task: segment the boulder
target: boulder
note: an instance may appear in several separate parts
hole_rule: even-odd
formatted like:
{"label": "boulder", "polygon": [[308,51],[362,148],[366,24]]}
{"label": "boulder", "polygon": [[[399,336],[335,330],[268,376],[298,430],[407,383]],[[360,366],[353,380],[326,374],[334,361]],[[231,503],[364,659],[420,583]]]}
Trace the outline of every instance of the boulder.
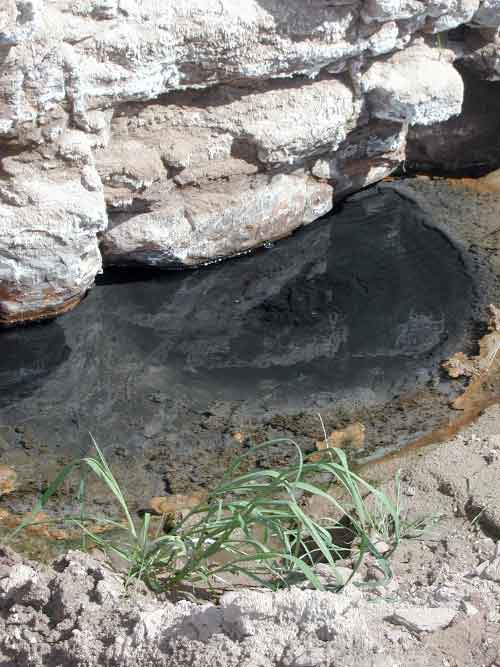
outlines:
{"label": "boulder", "polygon": [[193,187],[170,194],[151,211],[131,216],[116,217],[109,229],[102,237],[101,247],[105,263],[119,265],[146,265],[159,267],[180,266],[194,266],[237,254],[263,244],[267,240],[279,239],[289,234],[295,229],[316,219],[330,210],[333,204],[333,190],[331,186],[299,173],[288,175],[259,175],[247,178],[238,177],[207,185],[201,190]]}
{"label": "boulder", "polygon": [[500,154],[498,140],[500,105],[500,83],[483,80],[467,69],[461,69],[465,85],[465,92],[462,113],[448,120],[428,126],[416,125],[409,128],[406,154],[408,167],[420,170],[438,170],[442,172],[464,175],[473,175],[497,168],[500,164]]}
{"label": "boulder", "polygon": [[380,119],[427,126],[443,121],[460,114],[462,107],[464,88],[462,79],[442,50],[430,48],[423,44],[419,44],[397,53],[383,61],[372,64],[361,78],[361,89],[367,96],[368,108],[373,116]]}
{"label": "boulder", "polygon": [[27,155],[25,160],[3,160],[4,170],[10,170],[9,179],[1,181],[0,190],[0,324],[9,324],[53,317],[69,309],[78,303],[92,284],[101,267],[101,261],[96,234],[106,228],[107,220],[103,193],[99,178],[90,165],[81,169],[60,165],[48,170],[43,169],[35,155],[29,163]]}

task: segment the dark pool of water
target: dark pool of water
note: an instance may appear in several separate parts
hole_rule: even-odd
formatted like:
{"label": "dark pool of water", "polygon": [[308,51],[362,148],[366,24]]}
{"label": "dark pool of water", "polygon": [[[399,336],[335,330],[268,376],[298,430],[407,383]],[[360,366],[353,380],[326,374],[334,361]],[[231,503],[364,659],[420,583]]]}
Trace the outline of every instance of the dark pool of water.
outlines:
{"label": "dark pool of water", "polygon": [[28,424],[37,437],[48,442],[78,448],[91,428],[103,442],[118,442],[128,448],[164,433],[192,433],[190,420],[205,415],[284,413],[296,410],[316,410],[335,401],[354,401],[360,404],[386,400],[414,387],[440,381],[439,362],[460,347],[474,298],[474,285],[464,257],[447,236],[430,224],[417,206],[390,190],[373,190],[347,203],[340,212],[265,250],[195,271],[156,273],[107,272],[78,309],[51,323],[0,332],[0,425]]}

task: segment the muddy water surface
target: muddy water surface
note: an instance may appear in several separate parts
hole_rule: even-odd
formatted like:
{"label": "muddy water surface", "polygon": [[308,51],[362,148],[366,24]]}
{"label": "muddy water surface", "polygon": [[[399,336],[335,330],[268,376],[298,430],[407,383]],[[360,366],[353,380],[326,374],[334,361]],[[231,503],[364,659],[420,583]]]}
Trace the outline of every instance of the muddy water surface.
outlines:
{"label": "muddy water surface", "polygon": [[230,459],[251,442],[276,435],[294,436],[307,451],[322,434],[316,412],[321,411],[328,429],[340,428],[357,419],[367,427],[366,450],[401,446],[442,422],[452,397],[462,387],[443,376],[439,363],[457,350],[471,347],[482,317],[484,304],[496,294],[495,272],[485,251],[463,236],[462,221],[441,216],[438,226],[434,216],[392,188],[373,189],[351,199],[338,213],[267,249],[196,271],[172,273],[107,272],[84,302],[73,312],[52,323],[0,332],[0,444],[3,462],[14,465],[20,474],[20,490],[9,502],[28,505],[33,492],[42,487],[58,465],[89,450],[89,429],[103,446],[139,505],[145,497],[210,485]]}

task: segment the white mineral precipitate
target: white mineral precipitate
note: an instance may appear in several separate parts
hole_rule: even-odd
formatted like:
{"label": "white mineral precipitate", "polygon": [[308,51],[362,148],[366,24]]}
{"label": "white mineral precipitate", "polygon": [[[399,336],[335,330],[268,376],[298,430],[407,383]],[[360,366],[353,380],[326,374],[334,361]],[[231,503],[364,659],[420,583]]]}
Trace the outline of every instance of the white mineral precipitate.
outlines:
{"label": "white mineral precipitate", "polygon": [[[499,0],[368,0],[364,2],[310,0],[184,0],[180,3],[154,0],[3,0],[0,9],[0,137],[2,178],[0,189],[0,323],[7,324],[57,315],[74,306],[91,286],[103,264],[201,265],[244,252],[284,236],[330,211],[335,199],[388,176],[405,158],[408,126],[431,126],[461,113],[464,89],[453,59],[467,56],[481,78],[495,80],[499,77],[497,30],[500,23]],[[483,42],[474,52],[447,48],[447,40],[433,34],[468,24]]]}

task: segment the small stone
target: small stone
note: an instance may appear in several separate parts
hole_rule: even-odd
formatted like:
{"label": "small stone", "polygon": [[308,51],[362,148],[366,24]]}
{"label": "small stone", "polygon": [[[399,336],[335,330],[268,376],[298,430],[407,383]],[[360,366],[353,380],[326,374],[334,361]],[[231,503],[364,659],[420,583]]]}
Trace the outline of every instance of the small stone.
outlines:
{"label": "small stone", "polygon": [[380,541],[375,542],[375,546],[379,553],[383,555],[390,551],[391,550],[391,546],[384,541],[382,540]]}
{"label": "small stone", "polygon": [[167,395],[161,392],[155,392],[149,396],[149,400],[155,403],[161,404],[167,402],[168,398]]}
{"label": "small stone", "polygon": [[488,567],[488,561],[484,561],[474,568],[465,574],[465,576],[470,577],[480,577],[485,569]]}
{"label": "small stone", "polygon": [[470,617],[475,615],[480,612],[479,611],[475,606],[468,602],[464,600],[461,604],[461,607],[465,614]]}
{"label": "small stone", "polygon": [[[342,586],[346,585],[353,575],[353,571],[350,567],[336,566],[334,575],[337,585],[342,585]],[[356,574],[354,578],[359,578]]]}
{"label": "small stone", "polygon": [[17,479],[17,475],[14,469],[4,465],[0,465],[0,497],[7,494],[11,493],[15,488],[16,481]]}
{"label": "small stone", "polygon": [[492,449],[482,455],[485,461],[488,465],[490,465],[496,461],[499,457],[499,454],[497,450],[493,449]]}
{"label": "small stone", "polygon": [[366,581],[375,581],[380,582],[384,580],[386,576],[384,572],[379,568],[375,566],[370,566],[366,572]]}
{"label": "small stone", "polygon": [[323,660],[324,654],[323,649],[319,648],[309,648],[302,653],[294,659],[292,663],[290,663],[290,667],[315,667],[325,661]]}
{"label": "small stone", "polygon": [[496,450],[500,450],[500,434],[497,434],[489,436],[488,441],[491,448],[491,449]]}
{"label": "small stone", "polygon": [[412,632],[418,634],[427,632],[429,633],[444,629],[450,625],[456,616],[456,612],[454,609],[444,608],[422,607],[414,607],[410,608],[403,608],[398,610],[390,617],[386,620],[396,625],[402,625]]}
{"label": "small stone", "polygon": [[[332,431],[326,440],[321,440],[316,442],[316,449],[320,452],[326,449],[335,448],[346,449],[344,448],[362,449],[365,441],[366,428],[362,422],[356,422],[349,425],[344,429]],[[317,460],[321,457],[316,456],[310,460]]]}
{"label": "small stone", "polygon": [[197,181],[196,177],[192,172],[187,169],[184,169],[178,174],[173,178],[174,182],[181,187],[186,187],[190,185],[194,185]]}
{"label": "small stone", "polygon": [[443,602],[448,604],[452,604],[460,599],[461,595],[459,590],[451,586],[442,585],[438,588],[434,594],[434,599],[438,602]]}
{"label": "small stone", "polygon": [[414,487],[409,486],[405,491],[405,493],[406,495],[411,497],[415,495],[416,492],[415,491]]}
{"label": "small stone", "polygon": [[207,494],[203,491],[199,491],[191,494],[175,494],[168,496],[163,496],[153,497],[149,502],[150,511],[158,515],[167,515],[185,512],[191,509],[197,505],[203,502]]}
{"label": "small stone", "polygon": [[487,564],[486,562],[486,567],[482,569],[482,570],[479,576],[483,579],[486,579],[500,584],[500,558],[496,558]]}
{"label": "small stone", "polygon": [[487,537],[483,537],[474,543],[473,550],[477,553],[482,555],[486,558],[490,558],[493,553],[495,548],[495,543],[491,538]]}

